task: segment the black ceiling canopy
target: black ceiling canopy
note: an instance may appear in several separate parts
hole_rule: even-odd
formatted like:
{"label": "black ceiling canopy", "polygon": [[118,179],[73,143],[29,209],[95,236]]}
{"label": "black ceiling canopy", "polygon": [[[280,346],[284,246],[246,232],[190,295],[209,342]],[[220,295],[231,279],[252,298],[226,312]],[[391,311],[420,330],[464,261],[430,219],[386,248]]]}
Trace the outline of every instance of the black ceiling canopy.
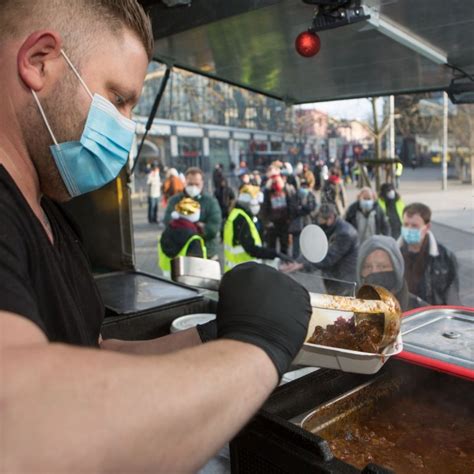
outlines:
{"label": "black ceiling canopy", "polygon": [[319,32],[322,48],[316,57],[302,58],[295,51],[294,42],[297,35],[311,27],[316,6],[299,0],[192,0],[190,7],[168,7],[161,1],[142,1],[151,14],[156,42],[155,59],[294,103],[302,103],[402,93],[446,89],[453,78],[452,69],[442,62],[450,64],[474,74],[474,1],[463,0],[361,0],[362,4],[371,20]]}

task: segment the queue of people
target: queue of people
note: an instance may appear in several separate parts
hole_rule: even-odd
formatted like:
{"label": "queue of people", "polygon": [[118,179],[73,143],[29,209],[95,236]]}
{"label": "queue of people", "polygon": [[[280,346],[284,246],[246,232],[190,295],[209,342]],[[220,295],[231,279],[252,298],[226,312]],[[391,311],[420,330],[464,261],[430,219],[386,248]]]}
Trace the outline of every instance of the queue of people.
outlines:
{"label": "queue of people", "polygon": [[[54,2],[17,0],[8,3],[8,14],[1,18],[0,78],[9,101],[0,111],[0,207],[2,211],[2,231],[0,235],[0,300],[2,375],[0,410],[2,470],[13,472],[196,472],[246,425],[270,395],[299,352],[306,337],[312,310],[308,291],[278,270],[249,261],[265,250],[265,239],[259,237],[260,191],[241,187],[237,206],[230,213],[223,232],[226,242],[244,262],[227,271],[221,281],[213,331],[195,328],[148,341],[102,340],[101,329],[106,311],[76,224],[59,203],[105,186],[117,177],[131,152],[136,125],[130,118],[154,51],[150,19],[137,1]],[[215,259],[222,214],[216,198],[204,192],[204,176],[198,168],[187,169],[181,191],[175,174],[171,172],[164,184],[169,193],[160,248],[167,258],[195,253]],[[405,207],[399,245],[405,266],[404,276],[409,292],[421,293],[426,301],[452,302],[457,290],[456,259],[431,233],[431,211],[420,203]],[[336,245],[350,241],[351,260],[355,259],[357,233],[329,202],[320,207],[316,219],[330,238],[332,265],[319,266],[329,275],[337,258]],[[287,180],[283,169],[269,176],[280,192],[288,185],[298,190],[297,179],[286,166]],[[361,266],[361,276],[369,278],[370,251]],[[155,222],[154,201],[150,200],[151,223]],[[287,201],[287,219],[291,221],[293,205]],[[127,100],[117,95],[117,90],[130,91]],[[387,263],[375,268],[393,272]],[[95,134],[87,127],[94,116]],[[281,194],[276,194],[277,209],[281,204]],[[392,262],[394,272],[402,267]]]}
{"label": "queue of people", "polygon": [[[361,188],[354,202],[348,205],[340,169],[332,168],[320,187],[320,204],[318,203],[315,176],[306,164],[298,164],[293,168],[277,161],[271,164],[263,176],[250,170],[245,162],[241,162],[236,174],[239,187],[234,191],[219,165],[213,173],[214,197],[203,192],[204,176],[200,169],[192,168],[186,172],[185,190],[169,200],[165,215],[166,229],[162,237],[160,251],[164,252],[165,268],[169,267],[168,259],[178,255],[196,255],[197,239],[193,240],[193,246],[186,246],[187,239],[195,235],[201,237],[199,254],[218,259],[218,240],[219,230],[223,247],[223,271],[228,271],[243,262],[281,260],[280,269],[285,272],[319,272],[323,279],[326,291],[331,294],[346,295],[353,294],[354,288],[353,282],[360,284],[371,282],[385,287],[397,295],[404,310],[427,304],[459,304],[459,286],[456,260],[453,254],[437,241],[430,229],[431,211],[424,204],[416,203],[406,206],[392,183],[383,183],[379,195],[369,187]],[[312,223],[318,224],[328,237],[329,249],[324,261],[310,264],[300,253],[299,238],[304,227]],[[201,205],[199,217],[193,224],[181,224],[190,216],[182,216],[177,220],[170,219],[186,199],[193,199]],[[176,227],[187,227],[186,239],[180,237]],[[174,236],[177,241],[171,252],[168,240]],[[194,234],[189,230],[192,225]]]}

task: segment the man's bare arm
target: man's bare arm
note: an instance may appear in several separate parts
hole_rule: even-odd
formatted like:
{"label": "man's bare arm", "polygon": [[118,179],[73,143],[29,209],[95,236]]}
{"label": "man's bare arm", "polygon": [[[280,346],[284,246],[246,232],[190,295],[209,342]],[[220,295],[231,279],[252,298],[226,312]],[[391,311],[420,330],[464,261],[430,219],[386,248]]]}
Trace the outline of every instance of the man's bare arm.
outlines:
{"label": "man's bare arm", "polygon": [[[277,383],[277,373],[273,364],[264,351],[252,345],[236,341],[222,340],[162,356],[138,356],[47,343],[42,333],[29,321],[17,316],[0,312],[1,341],[0,424],[3,430],[0,445],[0,470],[8,472],[145,472],[194,472],[241,428],[263,402]],[[27,336],[24,345],[18,336],[23,330]]]}
{"label": "man's bare arm", "polygon": [[192,328],[190,329],[165,336],[149,340],[137,341],[130,341],[115,339],[105,339],[100,344],[101,349],[133,354],[150,355],[164,354],[187,348],[195,347],[201,344],[201,339],[196,329]]}

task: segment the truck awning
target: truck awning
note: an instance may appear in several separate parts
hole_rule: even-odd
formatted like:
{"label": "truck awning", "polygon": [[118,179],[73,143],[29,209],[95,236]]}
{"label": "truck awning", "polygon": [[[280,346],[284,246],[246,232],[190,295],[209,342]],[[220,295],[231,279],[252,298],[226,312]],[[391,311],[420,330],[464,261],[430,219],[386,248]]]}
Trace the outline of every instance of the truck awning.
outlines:
{"label": "truck awning", "polygon": [[[474,1],[460,0],[363,0],[361,4],[371,10],[373,21],[360,23],[320,32],[321,50],[314,58],[302,58],[295,51],[294,42],[297,35],[311,26],[314,7],[297,0],[193,0],[190,7],[167,8],[162,2],[142,0],[152,16],[156,44],[154,55],[157,60],[280,99],[293,104],[445,89],[453,77],[453,69],[402,44],[413,39],[445,56],[448,63],[469,73],[474,74]],[[394,27],[401,35],[394,40],[390,27]],[[378,20],[388,22],[389,28],[382,24]]]}

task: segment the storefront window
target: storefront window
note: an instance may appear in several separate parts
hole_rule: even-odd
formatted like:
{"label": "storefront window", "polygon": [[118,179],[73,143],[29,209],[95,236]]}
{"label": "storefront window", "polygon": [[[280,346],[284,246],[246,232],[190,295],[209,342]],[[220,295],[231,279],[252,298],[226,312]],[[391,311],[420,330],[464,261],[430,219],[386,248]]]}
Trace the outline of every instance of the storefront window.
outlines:
{"label": "storefront window", "polygon": [[212,138],[209,140],[210,146],[210,168],[214,169],[215,165],[219,163],[223,165],[225,170],[228,170],[230,163],[230,158],[228,140],[226,139],[218,139]]}
{"label": "storefront window", "polygon": [[190,137],[178,137],[178,152],[179,154],[175,161],[174,165],[178,170],[183,172],[190,167],[196,167],[203,168],[203,161],[202,138]]}

